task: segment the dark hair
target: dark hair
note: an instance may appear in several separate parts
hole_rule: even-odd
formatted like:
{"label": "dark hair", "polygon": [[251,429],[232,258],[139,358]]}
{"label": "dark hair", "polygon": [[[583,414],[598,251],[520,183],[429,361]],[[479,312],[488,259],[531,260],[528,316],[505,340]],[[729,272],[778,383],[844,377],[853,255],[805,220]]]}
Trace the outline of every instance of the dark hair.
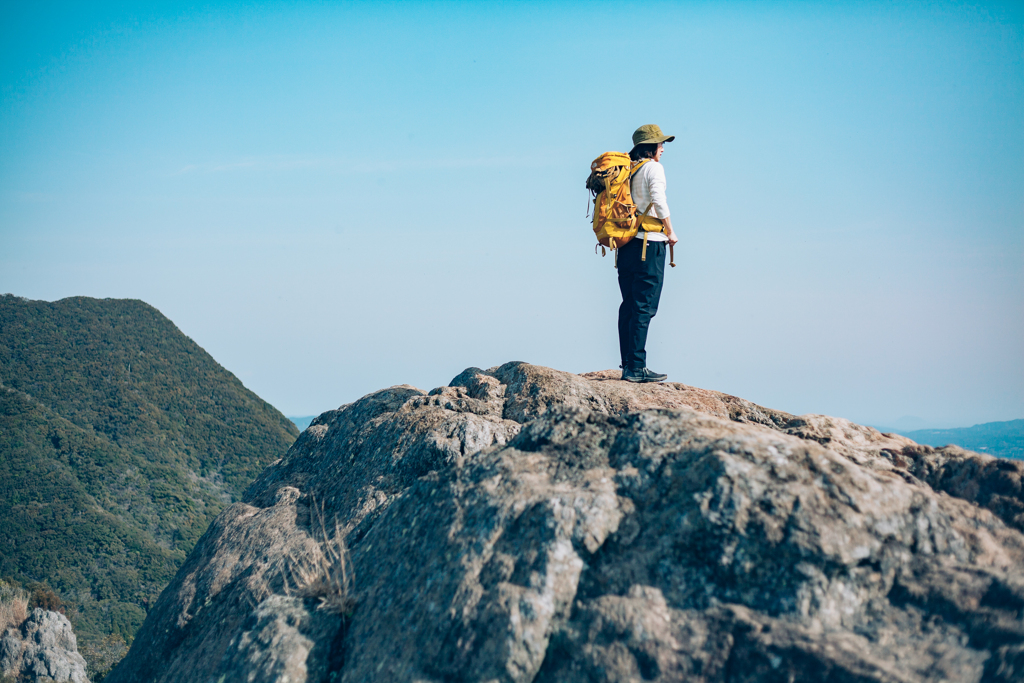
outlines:
{"label": "dark hair", "polygon": [[658,149],[659,143],[643,143],[635,146],[629,154],[631,160],[635,162],[645,158],[650,159],[654,158]]}

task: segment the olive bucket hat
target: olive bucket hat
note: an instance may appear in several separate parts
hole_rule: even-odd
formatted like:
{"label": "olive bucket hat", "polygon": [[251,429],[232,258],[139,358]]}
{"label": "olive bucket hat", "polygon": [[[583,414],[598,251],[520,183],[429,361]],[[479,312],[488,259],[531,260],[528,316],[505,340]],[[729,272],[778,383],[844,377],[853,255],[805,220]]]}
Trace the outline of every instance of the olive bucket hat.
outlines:
{"label": "olive bucket hat", "polygon": [[633,133],[632,138],[634,149],[637,145],[644,144],[653,144],[673,141],[676,136],[667,136],[663,134],[659,126],[654,124],[648,124],[640,127]]}

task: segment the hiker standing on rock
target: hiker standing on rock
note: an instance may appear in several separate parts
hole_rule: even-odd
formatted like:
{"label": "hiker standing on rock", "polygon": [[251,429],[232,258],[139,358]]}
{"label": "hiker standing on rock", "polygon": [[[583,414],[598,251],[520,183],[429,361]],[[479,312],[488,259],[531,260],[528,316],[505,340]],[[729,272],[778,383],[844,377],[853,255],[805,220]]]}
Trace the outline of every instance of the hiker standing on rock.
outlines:
{"label": "hiker standing on rock", "polygon": [[[657,313],[665,271],[666,247],[677,243],[678,239],[672,227],[666,196],[666,178],[664,168],[660,163],[665,143],[673,141],[675,136],[664,136],[658,125],[650,124],[639,127],[632,135],[633,147],[629,155],[634,164],[646,160],[632,176],[630,187],[633,200],[645,223],[652,224],[652,230],[645,233],[645,239],[632,239],[620,248],[617,261],[618,281],[622,299],[618,314],[618,330],[623,372],[621,379],[632,382],[659,382],[667,379],[667,375],[654,372],[647,368],[646,343],[650,321]],[[663,227],[663,231],[658,231],[658,224]]]}

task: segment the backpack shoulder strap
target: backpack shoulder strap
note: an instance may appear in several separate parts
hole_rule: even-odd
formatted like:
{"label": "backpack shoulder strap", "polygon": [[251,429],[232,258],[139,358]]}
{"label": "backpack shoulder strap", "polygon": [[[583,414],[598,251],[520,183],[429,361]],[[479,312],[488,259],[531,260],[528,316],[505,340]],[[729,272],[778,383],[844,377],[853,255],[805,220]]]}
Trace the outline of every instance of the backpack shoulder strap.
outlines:
{"label": "backpack shoulder strap", "polygon": [[637,162],[630,171],[630,179],[639,171],[641,167],[648,163],[651,159],[644,159],[644,160]]}
{"label": "backpack shoulder strap", "polygon": [[[650,159],[644,159],[634,165],[631,169],[629,178],[631,183],[634,176],[639,171],[641,167],[650,161]],[[640,228],[644,219],[653,206],[653,202],[648,205],[646,210],[636,218],[638,230]],[[646,251],[646,232],[645,234],[644,251]]]}

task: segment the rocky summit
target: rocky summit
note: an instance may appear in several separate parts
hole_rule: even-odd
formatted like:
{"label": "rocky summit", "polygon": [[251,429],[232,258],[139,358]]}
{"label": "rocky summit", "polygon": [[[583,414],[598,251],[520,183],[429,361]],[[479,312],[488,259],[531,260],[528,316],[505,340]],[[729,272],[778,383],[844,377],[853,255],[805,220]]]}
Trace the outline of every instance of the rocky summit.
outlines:
{"label": "rocky summit", "polygon": [[569,681],[892,682],[1024,680],[1024,464],[952,448],[937,449],[829,416],[785,414],[732,396],[673,383],[632,386],[610,371],[576,375],[516,362],[485,370],[470,367],[445,387],[426,392],[409,386],[390,387],[317,417],[288,452],[218,516],[149,613],[128,655],[106,681],[281,681],[564,682]]}

